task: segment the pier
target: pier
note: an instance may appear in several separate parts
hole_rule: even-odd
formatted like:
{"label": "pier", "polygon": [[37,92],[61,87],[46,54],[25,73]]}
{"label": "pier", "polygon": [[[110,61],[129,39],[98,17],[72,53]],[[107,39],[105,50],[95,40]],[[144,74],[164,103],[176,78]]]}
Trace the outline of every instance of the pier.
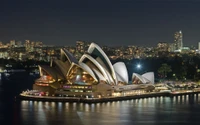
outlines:
{"label": "pier", "polygon": [[92,103],[106,102],[113,101],[120,101],[124,100],[139,99],[144,98],[161,97],[179,98],[186,98],[186,96],[190,98],[189,99],[193,98],[192,99],[198,100],[198,99],[200,95],[200,91],[193,91],[189,92],[173,92],[154,92],[137,95],[121,96],[113,96],[101,98],[89,98],[71,97],[64,97],[46,96],[40,96],[26,95],[22,93],[20,94],[19,98],[23,100],[43,101],[47,101],[62,102],[75,102]]}

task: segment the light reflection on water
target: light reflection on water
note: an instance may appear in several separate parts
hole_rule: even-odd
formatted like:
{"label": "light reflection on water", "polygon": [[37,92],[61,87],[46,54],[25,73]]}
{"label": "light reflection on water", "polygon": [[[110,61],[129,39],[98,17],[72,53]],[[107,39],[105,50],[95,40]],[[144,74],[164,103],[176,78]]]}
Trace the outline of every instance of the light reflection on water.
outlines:
{"label": "light reflection on water", "polygon": [[[197,98],[195,94],[194,97],[186,96],[180,96],[172,98],[166,97],[161,97],[138,99],[100,103],[93,104],[77,103],[50,102],[32,101],[19,101],[21,100],[14,101],[13,98],[19,91],[25,89],[17,88],[19,84],[13,83],[14,87],[2,88],[0,86],[0,125],[58,125],[145,125],[158,125],[162,124],[169,125],[192,125],[200,123],[200,93]],[[26,88],[26,82],[22,86]]]}
{"label": "light reflection on water", "polygon": [[[178,96],[173,98],[165,97],[160,97],[128,100],[100,103],[91,104],[83,103],[44,102],[38,101],[13,101],[13,95],[17,92],[8,90],[2,89],[0,86],[0,125],[57,125],[120,125],[153,125],[157,124],[158,125],[162,124],[169,125],[181,125],[179,124],[187,125],[192,125],[200,123],[200,94],[193,97],[188,96]],[[8,92],[13,92],[13,94],[7,95]]]}
{"label": "light reflection on water", "polygon": [[23,123],[36,124],[50,125],[61,124],[88,125],[93,124],[98,125],[107,124],[111,125],[146,124],[177,124],[175,125],[182,124],[193,124],[200,123],[200,107],[198,99],[195,95],[192,100],[189,96],[179,96],[174,98],[164,97],[160,97],[139,99],[120,101],[101,103],[90,104],[80,103],[47,102],[27,101],[21,101],[20,103],[21,107],[20,112],[21,116],[21,120]]}

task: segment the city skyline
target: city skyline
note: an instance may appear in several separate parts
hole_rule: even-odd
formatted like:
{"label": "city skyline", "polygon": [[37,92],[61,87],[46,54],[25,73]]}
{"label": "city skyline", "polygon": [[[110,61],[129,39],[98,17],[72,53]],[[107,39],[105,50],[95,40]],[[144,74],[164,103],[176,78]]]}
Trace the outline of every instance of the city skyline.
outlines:
{"label": "city skyline", "polygon": [[33,1],[29,0],[25,0],[17,1],[12,0],[3,2],[1,9],[0,7],[1,16],[0,25],[1,29],[0,34],[0,40],[9,42],[11,39],[20,40],[24,40],[29,39],[35,41],[41,41],[45,44],[50,45],[75,45],[75,42],[79,40],[98,43],[99,45],[118,46],[122,45],[151,46],[156,46],[158,42],[174,43],[174,33],[180,30],[183,32],[183,46],[197,46],[200,39],[198,35],[199,28],[198,23],[200,19],[198,15],[200,14],[200,9],[198,6],[199,2],[196,0],[166,0],[162,1],[156,0],[118,0],[112,1],[114,0],[104,1],[106,0],[96,1],[89,0],[83,1],[78,0],[72,1],[64,1],[60,0],[56,2],[52,1],[41,1],[37,0]]}

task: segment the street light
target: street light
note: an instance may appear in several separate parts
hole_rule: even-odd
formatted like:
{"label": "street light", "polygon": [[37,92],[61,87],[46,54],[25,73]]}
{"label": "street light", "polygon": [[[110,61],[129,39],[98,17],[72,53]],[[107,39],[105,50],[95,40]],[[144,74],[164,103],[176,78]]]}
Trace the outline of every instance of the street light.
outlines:
{"label": "street light", "polygon": [[142,68],[141,64],[137,64],[136,68],[137,66],[137,69],[141,69]]}

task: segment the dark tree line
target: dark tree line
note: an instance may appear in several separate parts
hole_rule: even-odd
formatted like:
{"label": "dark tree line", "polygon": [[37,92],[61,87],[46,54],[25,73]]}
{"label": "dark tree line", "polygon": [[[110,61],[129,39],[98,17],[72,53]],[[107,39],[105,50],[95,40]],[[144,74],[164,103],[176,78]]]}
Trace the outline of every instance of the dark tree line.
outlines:
{"label": "dark tree line", "polygon": [[[148,72],[154,72],[156,80],[157,79],[163,79],[163,78],[171,80],[196,80],[194,81],[200,80],[200,57],[198,56],[193,56],[183,55],[182,57],[178,56],[173,57],[153,58],[138,59],[128,60],[123,60],[121,59],[113,61],[113,63],[120,61],[123,61],[126,65],[128,70],[129,76],[130,79],[131,77],[133,72],[135,73],[142,74]],[[170,70],[164,73],[164,72],[158,70],[162,67],[163,63],[165,66],[165,64],[170,67]],[[136,68],[136,66],[139,62],[142,66],[142,67],[140,70]]]}

